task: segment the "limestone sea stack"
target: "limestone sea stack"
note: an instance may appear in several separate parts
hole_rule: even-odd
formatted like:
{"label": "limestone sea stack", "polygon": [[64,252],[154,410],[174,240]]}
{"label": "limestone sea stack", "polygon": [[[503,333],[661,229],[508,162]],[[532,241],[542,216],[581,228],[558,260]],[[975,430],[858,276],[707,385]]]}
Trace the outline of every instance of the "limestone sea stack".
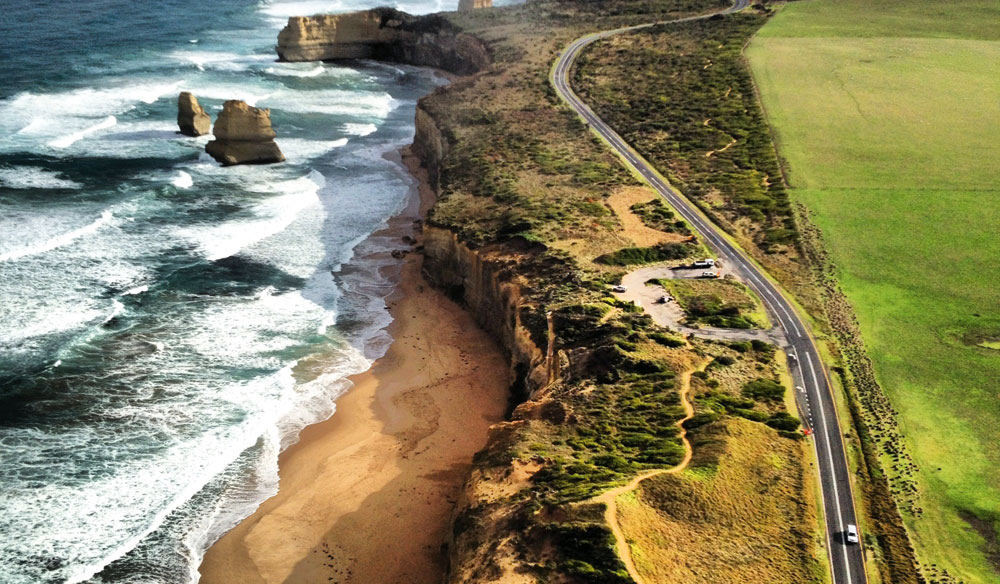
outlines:
{"label": "limestone sea stack", "polygon": [[253,107],[240,100],[230,100],[225,102],[214,126],[215,140],[206,143],[206,152],[216,160],[226,166],[241,164],[265,164],[285,161],[284,157],[274,140],[276,135],[271,126],[269,110]]}
{"label": "limestone sea stack", "polygon": [[458,9],[459,12],[469,11],[482,8],[487,8],[492,7],[492,0],[459,0]]}
{"label": "limestone sea stack", "polygon": [[[334,15],[319,15],[308,17],[292,17],[278,36],[277,53],[281,61],[322,61],[365,58],[399,62],[414,65],[435,67],[462,75],[475,73],[490,64],[490,53],[484,44],[473,36],[459,32],[448,20],[438,15],[415,16],[390,8],[376,8],[370,10]],[[474,0],[479,3],[489,0]]]}
{"label": "limestone sea stack", "polygon": [[209,133],[211,129],[211,121],[210,117],[199,104],[195,96],[189,92],[180,92],[178,99],[178,115],[177,120],[181,134],[189,136],[201,136]]}

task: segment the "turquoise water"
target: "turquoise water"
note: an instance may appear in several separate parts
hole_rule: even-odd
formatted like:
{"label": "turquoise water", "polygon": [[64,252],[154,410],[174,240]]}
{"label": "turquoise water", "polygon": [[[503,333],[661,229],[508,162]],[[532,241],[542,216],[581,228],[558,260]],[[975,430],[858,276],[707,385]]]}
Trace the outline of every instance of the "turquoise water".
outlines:
{"label": "turquoise water", "polygon": [[[304,425],[329,416],[349,374],[364,370],[386,347],[385,285],[368,256],[391,243],[367,238],[404,205],[413,182],[390,154],[411,141],[415,101],[439,83],[429,71],[367,62],[286,64],[274,62],[274,38],[288,16],[369,7],[361,2],[164,1],[54,1],[19,4],[0,2],[0,54],[4,63],[4,83],[0,88],[0,489],[0,583],[87,582],[185,583],[195,581],[203,550],[277,488],[277,455]],[[176,135],[176,94],[191,90],[214,117],[225,99],[242,99],[270,110],[286,164],[222,168],[204,154],[205,138]],[[396,5],[415,14],[443,8],[433,2]],[[320,366],[294,367],[316,353],[327,355]]]}

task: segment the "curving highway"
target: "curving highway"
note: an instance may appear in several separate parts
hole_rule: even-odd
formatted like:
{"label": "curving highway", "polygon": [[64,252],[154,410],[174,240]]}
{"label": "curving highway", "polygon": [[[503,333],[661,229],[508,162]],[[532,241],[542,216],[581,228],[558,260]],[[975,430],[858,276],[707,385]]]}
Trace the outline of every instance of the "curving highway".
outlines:
{"label": "curving highway", "polygon": [[816,346],[803,319],[778,288],[750,258],[726,238],[721,230],[698,211],[694,204],[672,188],[653,168],[575,94],[570,83],[571,66],[584,48],[600,39],[657,25],[705,19],[718,14],[728,14],[747,8],[750,0],[736,0],[732,6],[720,12],[599,32],[577,39],[560,55],[551,72],[550,80],[558,94],[571,107],[624,159],[625,163],[646,180],[699,234],[704,241],[759,295],[784,337],[783,347],[790,356],[789,363],[796,386],[796,399],[804,425],[812,430],[821,489],[832,584],[867,584],[862,545],[845,543],[844,533],[849,524],[857,525],[852,492],[851,477],[829,380]]}

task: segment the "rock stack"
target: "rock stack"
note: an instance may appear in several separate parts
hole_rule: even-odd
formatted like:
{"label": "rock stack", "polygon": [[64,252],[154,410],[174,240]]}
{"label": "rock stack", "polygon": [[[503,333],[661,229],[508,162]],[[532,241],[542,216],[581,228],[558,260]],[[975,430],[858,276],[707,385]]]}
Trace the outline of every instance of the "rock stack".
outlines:
{"label": "rock stack", "polygon": [[460,12],[483,8],[487,8],[492,7],[492,0],[459,0],[458,9]]}
{"label": "rock stack", "polygon": [[199,104],[195,96],[189,92],[180,92],[178,99],[178,112],[177,121],[180,129],[180,133],[189,136],[198,136],[208,134],[211,129],[211,121],[210,117]]}
{"label": "rock stack", "polygon": [[256,108],[238,100],[225,101],[223,108],[216,121],[214,128],[215,140],[208,142],[205,151],[225,166],[241,164],[265,164],[285,161],[284,157],[274,140],[276,135],[271,126],[269,110]]}

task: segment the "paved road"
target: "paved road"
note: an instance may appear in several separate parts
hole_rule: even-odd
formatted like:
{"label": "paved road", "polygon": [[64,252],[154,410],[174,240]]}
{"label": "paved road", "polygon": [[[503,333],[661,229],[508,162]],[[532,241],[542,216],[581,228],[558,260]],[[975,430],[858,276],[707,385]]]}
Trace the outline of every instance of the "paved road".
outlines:
{"label": "paved road", "polygon": [[[857,524],[853,502],[851,481],[843,441],[827,375],[816,347],[801,317],[761,269],[723,236],[723,231],[699,213],[694,205],[663,180],[649,163],[640,156],[575,94],[570,85],[570,76],[573,62],[585,47],[603,38],[664,23],[651,23],[642,25],[600,32],[577,39],[563,52],[553,68],[550,79],[558,94],[636,171],[680,214],[696,229],[704,241],[759,294],[773,320],[785,334],[785,349],[792,357],[790,363],[796,386],[803,388],[796,396],[803,422],[813,430],[827,531],[826,535],[833,584],[863,584],[867,582],[861,545],[847,545],[842,538],[848,524]],[[742,10],[748,6],[750,0],[736,0],[734,5],[718,14],[726,14]],[[673,23],[710,18],[712,14],[669,21]]]}

